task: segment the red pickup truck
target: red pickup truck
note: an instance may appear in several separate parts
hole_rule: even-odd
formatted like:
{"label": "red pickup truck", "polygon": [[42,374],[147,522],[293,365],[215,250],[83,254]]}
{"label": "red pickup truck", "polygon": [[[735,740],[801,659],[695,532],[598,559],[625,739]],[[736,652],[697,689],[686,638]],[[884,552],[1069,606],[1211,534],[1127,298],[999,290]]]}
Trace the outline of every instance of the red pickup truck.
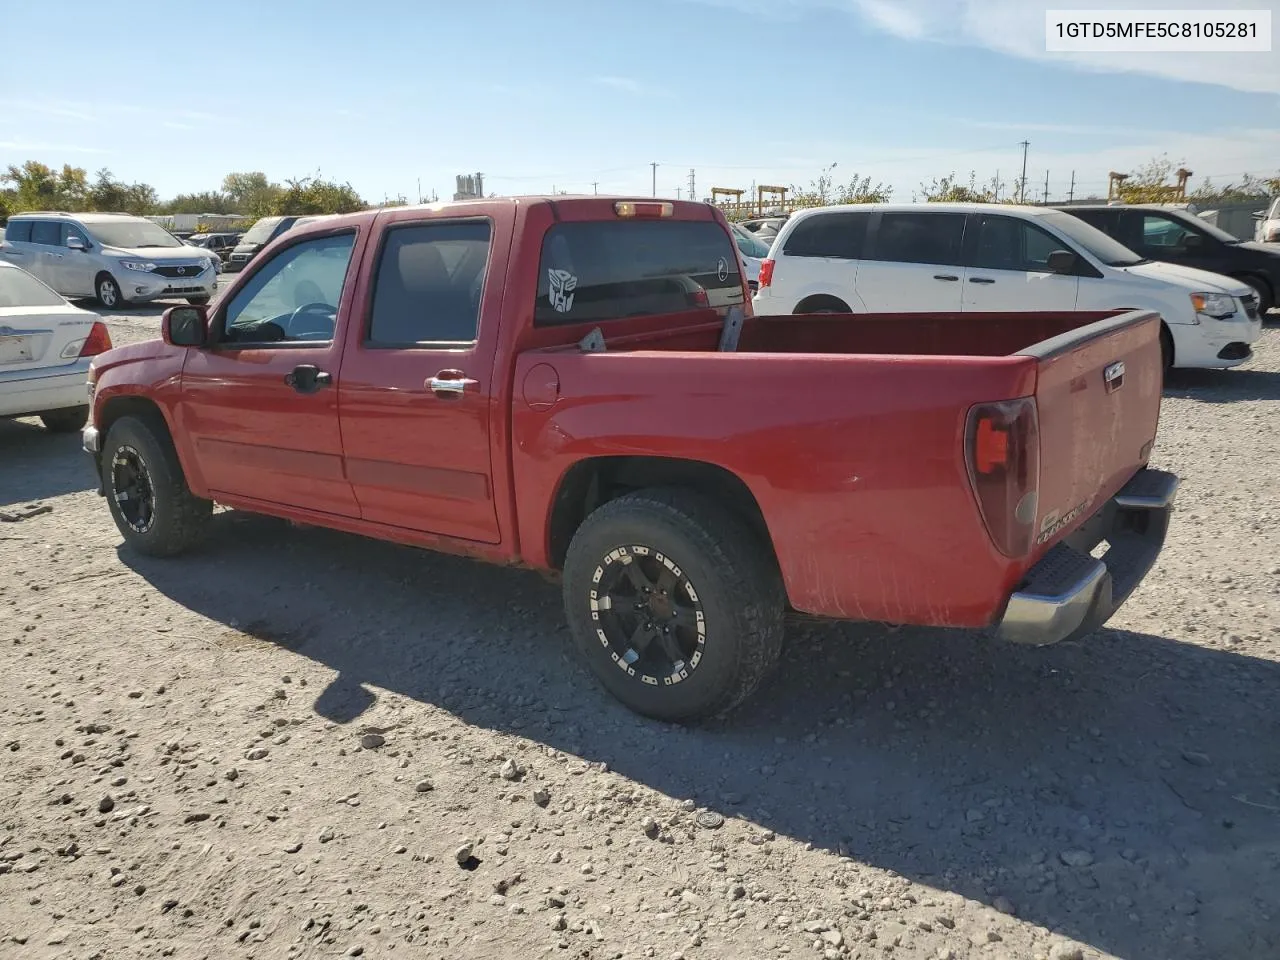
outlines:
{"label": "red pickup truck", "polygon": [[163,339],[119,347],[98,357],[89,375],[94,409],[83,438],[125,542],[145,554],[173,555],[197,542],[217,503],[301,522],[559,574],[572,633],[587,663],[611,692],[637,712],[674,721],[724,713],[748,696],[779,657],[786,615],[994,629],[1013,642],[1053,643],[1103,624],[1149,570],[1162,546],[1177,478],[1145,467],[1157,430],[1162,380],[1157,314],[965,314],[947,315],[753,317],[740,259],[721,213],[701,203],[559,197],[498,199],[373,211],[327,219],[282,235],[209,307],[174,307],[163,316]]}

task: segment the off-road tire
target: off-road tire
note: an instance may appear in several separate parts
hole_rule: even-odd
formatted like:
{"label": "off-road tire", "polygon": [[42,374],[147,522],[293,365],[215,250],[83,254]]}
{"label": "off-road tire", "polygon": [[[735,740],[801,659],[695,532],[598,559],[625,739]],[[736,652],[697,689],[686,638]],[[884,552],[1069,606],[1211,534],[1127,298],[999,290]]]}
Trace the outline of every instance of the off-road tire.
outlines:
{"label": "off-road tire", "polygon": [[[589,667],[616,698],[637,713],[660,720],[684,722],[725,715],[749,697],[777,663],[783,646],[785,593],[770,549],[746,524],[708,497],[682,488],[652,488],[630,493],[604,504],[588,516],[574,536],[567,553],[562,582],[566,615],[575,644]],[[635,545],[660,552],[678,566],[695,586],[707,631],[701,659],[684,680],[670,684],[649,685],[622,668],[598,635],[590,600],[600,570],[613,550]]]}
{"label": "off-road tire", "polygon": [[[163,424],[150,417],[125,416],[115,422],[108,431],[101,457],[103,489],[116,524],[129,547],[141,554],[158,557],[175,556],[197,544],[205,535],[212,513],[212,502],[195,496],[188,487],[171,438]],[[145,468],[153,496],[153,515],[145,530],[134,529],[126,518],[117,499],[113,475],[118,456],[137,456]]]}
{"label": "off-road tire", "polygon": [[50,411],[40,414],[40,418],[46,430],[52,433],[72,433],[82,430],[88,419],[89,408],[87,405]]}

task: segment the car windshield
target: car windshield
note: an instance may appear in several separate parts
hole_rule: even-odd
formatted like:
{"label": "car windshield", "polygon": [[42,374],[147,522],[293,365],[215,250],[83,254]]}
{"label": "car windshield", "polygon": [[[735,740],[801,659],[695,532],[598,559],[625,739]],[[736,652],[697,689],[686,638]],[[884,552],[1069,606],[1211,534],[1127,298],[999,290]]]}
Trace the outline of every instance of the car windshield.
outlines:
{"label": "car windshield", "polygon": [[0,267],[0,308],[7,307],[66,306],[66,301],[43,283],[21,269],[14,267]]}
{"label": "car windshield", "polygon": [[1202,218],[1196,215],[1180,211],[1164,211],[1174,220],[1188,224],[1196,229],[1202,230],[1223,243],[1234,244],[1241,243],[1240,239]]}
{"label": "car windshield", "polygon": [[129,249],[152,248],[177,248],[183,246],[182,242],[161,227],[147,220],[123,219],[115,221],[92,222],[83,225],[101,245]]}
{"label": "car windshield", "polygon": [[1074,243],[1084,251],[1108,266],[1117,267],[1127,267],[1149,262],[1148,258],[1142,257],[1103,232],[1070,214],[1055,211],[1042,214],[1038,219],[1039,223],[1050,227]]}
{"label": "car windshield", "polygon": [[745,256],[761,259],[767,258],[770,250],[770,245],[737,224],[732,225],[735,239],[740,250]]}
{"label": "car windshield", "polygon": [[246,244],[261,244],[266,242],[274,229],[281,221],[283,217],[270,217],[258,220],[242,238],[240,242]]}

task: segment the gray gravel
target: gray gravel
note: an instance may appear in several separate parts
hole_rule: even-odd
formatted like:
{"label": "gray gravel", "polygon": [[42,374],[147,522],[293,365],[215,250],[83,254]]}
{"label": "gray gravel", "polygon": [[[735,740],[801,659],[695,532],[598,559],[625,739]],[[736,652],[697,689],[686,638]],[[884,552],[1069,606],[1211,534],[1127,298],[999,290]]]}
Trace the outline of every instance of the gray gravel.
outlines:
{"label": "gray gravel", "polygon": [[[820,957],[1191,960],[1280,956],[1280,330],[1270,328],[1250,365],[1234,371],[1177,373],[1167,392],[1155,462],[1185,479],[1169,544],[1154,573],[1103,633],[1043,651],[1003,646],[970,634],[854,625],[796,626],[778,678],[731,721],[690,730],[638,719],[606,697],[567,654],[558,590],[535,575],[225,512],[206,550],[178,561],[153,561],[124,552],[74,437],[47,436],[34,421],[0,422],[0,506],[51,505],[0,528],[0,640],[10,657],[0,682],[6,810],[0,821],[0,955],[51,956],[529,956],[705,958]],[[116,343],[155,335],[159,308],[108,319]]]}

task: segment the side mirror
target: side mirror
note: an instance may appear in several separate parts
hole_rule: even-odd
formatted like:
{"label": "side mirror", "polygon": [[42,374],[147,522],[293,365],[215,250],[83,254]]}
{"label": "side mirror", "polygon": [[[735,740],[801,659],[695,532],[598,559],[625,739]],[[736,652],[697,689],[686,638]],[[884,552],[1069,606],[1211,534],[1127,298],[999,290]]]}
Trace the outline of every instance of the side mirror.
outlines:
{"label": "side mirror", "polygon": [[76,235],[69,235],[66,241],[66,247],[73,250],[82,251],[87,249],[85,241],[80,237]]}
{"label": "side mirror", "polygon": [[1074,272],[1077,264],[1077,255],[1073,252],[1066,250],[1055,250],[1050,253],[1047,259],[1047,265],[1050,272],[1057,274],[1067,275]]}
{"label": "side mirror", "polygon": [[1204,237],[1198,234],[1188,233],[1182,239],[1181,245],[1184,250],[1191,251],[1203,249],[1206,245]]}
{"label": "side mirror", "polygon": [[1261,220],[1265,219],[1265,211],[1256,211],[1251,214],[1251,218],[1255,220]]}
{"label": "side mirror", "polygon": [[162,340],[169,345],[184,347],[201,347],[205,345],[208,333],[208,312],[204,306],[184,306],[169,308],[163,315],[161,325]]}

